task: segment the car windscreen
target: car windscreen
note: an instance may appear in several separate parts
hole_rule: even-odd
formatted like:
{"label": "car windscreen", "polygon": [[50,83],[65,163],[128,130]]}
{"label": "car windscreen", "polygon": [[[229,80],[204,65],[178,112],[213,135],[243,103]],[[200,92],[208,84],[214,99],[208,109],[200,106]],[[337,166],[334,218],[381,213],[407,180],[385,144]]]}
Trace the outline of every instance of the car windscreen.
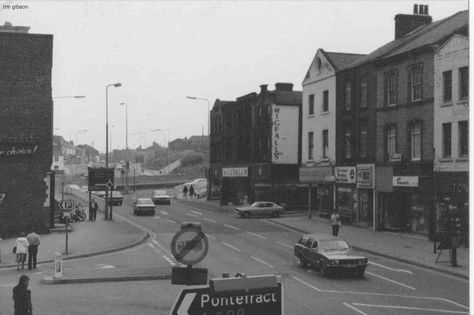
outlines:
{"label": "car windscreen", "polygon": [[347,243],[343,240],[321,240],[323,241],[319,241],[319,250],[326,252],[337,251],[345,251],[349,250],[349,247]]}
{"label": "car windscreen", "polygon": [[168,193],[164,190],[157,190],[153,193],[156,195],[165,195]]}
{"label": "car windscreen", "polygon": [[147,199],[138,199],[137,204],[152,204],[152,201]]}

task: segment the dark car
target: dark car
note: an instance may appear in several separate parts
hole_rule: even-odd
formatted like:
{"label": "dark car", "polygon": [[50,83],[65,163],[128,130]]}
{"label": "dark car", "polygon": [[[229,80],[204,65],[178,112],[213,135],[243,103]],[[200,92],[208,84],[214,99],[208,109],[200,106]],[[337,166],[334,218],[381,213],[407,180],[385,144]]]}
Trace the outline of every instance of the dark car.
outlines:
{"label": "dark car", "polygon": [[136,215],[143,214],[141,213],[146,214],[154,215],[155,213],[155,205],[151,199],[149,198],[139,198],[134,202],[133,207],[133,214]]}
{"label": "dark car", "polygon": [[285,209],[281,206],[273,202],[263,201],[258,201],[253,203],[249,206],[243,207],[239,207],[235,208],[236,213],[243,217],[247,218],[251,216],[262,216],[279,217],[283,213]]}
{"label": "dark car", "polygon": [[110,197],[110,192],[109,194],[109,198],[108,203],[109,205],[113,205],[122,206],[124,197],[123,196],[119,191],[112,191],[112,197]]}
{"label": "dark car", "polygon": [[362,277],[368,264],[368,260],[366,257],[358,255],[352,255],[350,247],[345,240],[327,235],[315,234],[304,234],[294,246],[294,254],[299,258],[301,266],[309,266],[318,269],[321,273],[321,275],[326,276],[335,271],[349,271],[354,273],[358,276]]}
{"label": "dark car", "polygon": [[163,204],[170,205],[171,203],[171,196],[169,195],[168,194],[166,190],[155,190],[152,197],[154,204]]}

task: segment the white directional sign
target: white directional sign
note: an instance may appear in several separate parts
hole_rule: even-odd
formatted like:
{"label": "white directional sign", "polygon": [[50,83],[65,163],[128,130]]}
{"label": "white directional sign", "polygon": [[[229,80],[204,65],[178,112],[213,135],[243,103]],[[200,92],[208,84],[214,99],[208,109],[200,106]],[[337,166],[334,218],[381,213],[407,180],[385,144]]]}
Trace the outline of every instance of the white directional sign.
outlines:
{"label": "white directional sign", "polygon": [[59,205],[62,210],[71,211],[74,209],[74,200],[63,200],[61,201],[60,201]]}

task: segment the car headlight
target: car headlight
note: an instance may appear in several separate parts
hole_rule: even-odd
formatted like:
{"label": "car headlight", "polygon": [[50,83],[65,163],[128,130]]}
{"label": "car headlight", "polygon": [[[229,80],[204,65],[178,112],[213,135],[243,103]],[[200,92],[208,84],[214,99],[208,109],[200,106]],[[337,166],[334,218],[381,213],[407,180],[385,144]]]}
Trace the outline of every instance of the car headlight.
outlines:
{"label": "car headlight", "polygon": [[367,263],[367,259],[363,259],[359,260],[359,263],[362,264]]}
{"label": "car headlight", "polygon": [[333,260],[332,259],[331,264],[335,265],[339,264],[339,260]]}

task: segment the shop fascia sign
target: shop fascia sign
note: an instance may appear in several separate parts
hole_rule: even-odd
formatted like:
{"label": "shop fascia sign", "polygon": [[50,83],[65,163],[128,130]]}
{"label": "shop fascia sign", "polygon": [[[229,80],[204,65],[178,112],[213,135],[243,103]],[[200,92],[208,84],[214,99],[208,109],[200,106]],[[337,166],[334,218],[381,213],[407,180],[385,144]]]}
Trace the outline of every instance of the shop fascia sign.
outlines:
{"label": "shop fascia sign", "polygon": [[0,143],[0,159],[19,158],[30,157],[34,155],[38,152],[39,145],[35,144],[23,143]]}
{"label": "shop fascia sign", "polygon": [[357,188],[364,188],[373,189],[374,187],[374,171],[375,167],[374,164],[361,164],[356,166],[356,178]]}
{"label": "shop fascia sign", "polygon": [[392,153],[390,154],[389,155],[389,162],[401,162],[402,160],[402,154],[400,153]]}
{"label": "shop fascia sign", "polygon": [[332,166],[323,166],[319,167],[300,167],[299,172],[299,181],[303,183],[307,183],[328,182],[334,182],[334,177],[332,171]]}
{"label": "shop fascia sign", "polygon": [[393,177],[393,186],[396,187],[418,187],[419,183],[419,177],[417,176],[397,176]]}
{"label": "shop fascia sign", "polygon": [[248,177],[248,167],[235,167],[233,168],[223,168],[222,171],[222,176],[225,177]]}
{"label": "shop fascia sign", "polygon": [[356,167],[335,167],[335,179],[336,183],[342,183],[355,184],[356,182]]}

